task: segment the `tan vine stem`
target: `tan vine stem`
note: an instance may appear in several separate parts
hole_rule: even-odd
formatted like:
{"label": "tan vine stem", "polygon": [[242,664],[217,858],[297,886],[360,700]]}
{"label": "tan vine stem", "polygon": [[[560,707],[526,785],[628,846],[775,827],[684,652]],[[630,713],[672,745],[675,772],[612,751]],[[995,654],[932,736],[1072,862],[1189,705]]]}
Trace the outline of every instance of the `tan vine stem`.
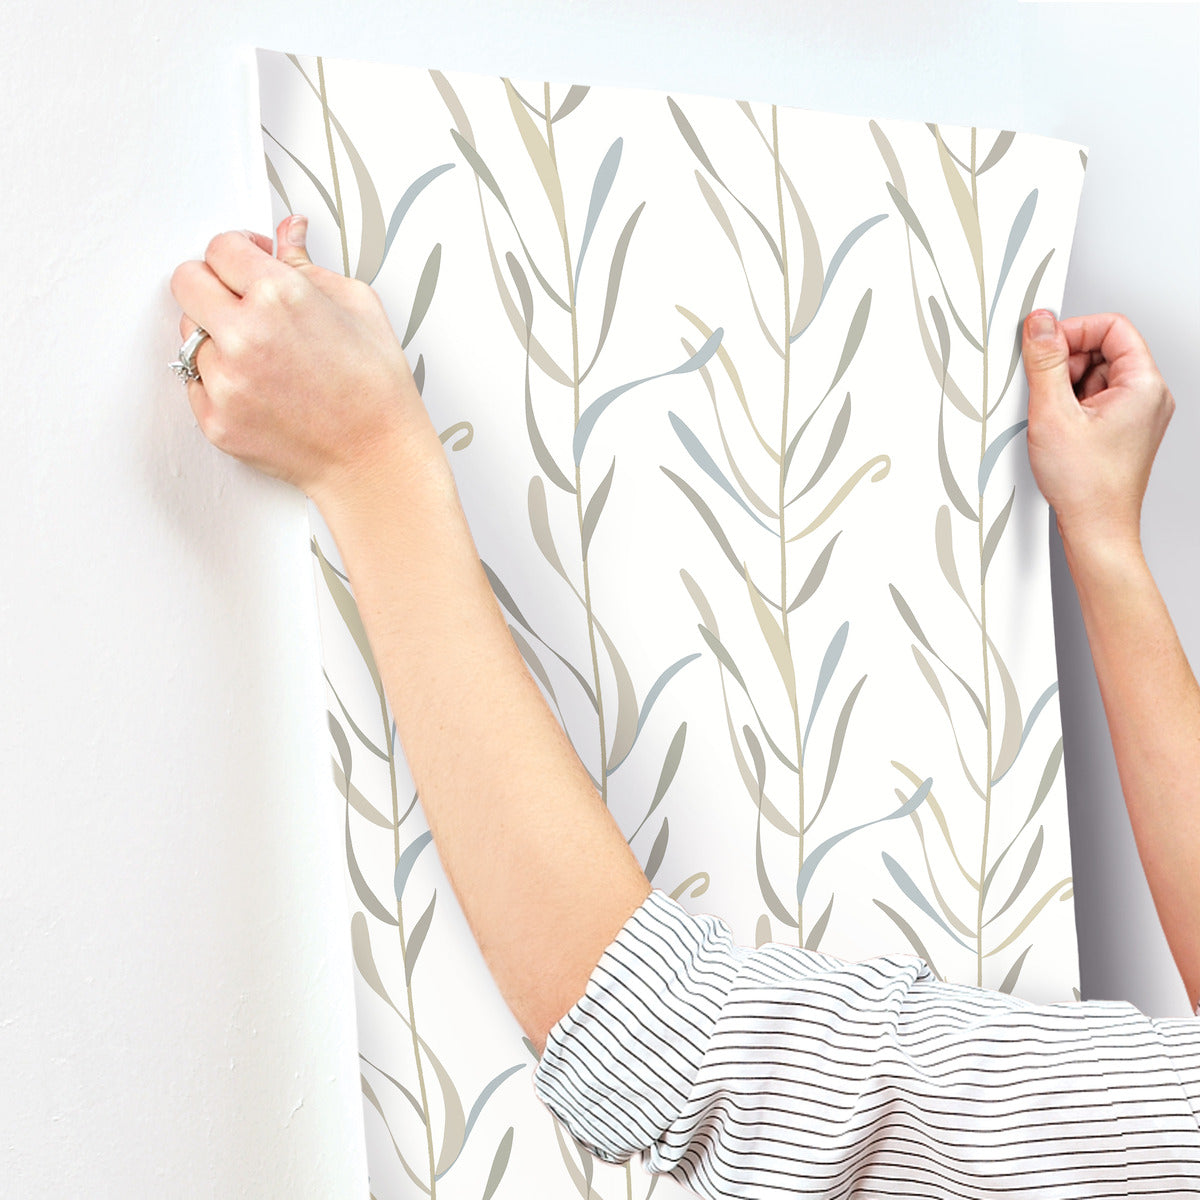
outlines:
{"label": "tan vine stem", "polygon": [[[430,1183],[429,1190],[430,1200],[436,1200],[436,1170],[429,1105],[421,1060],[414,1000],[410,981],[406,979],[406,989],[410,1028],[423,1117],[426,1133]],[[350,276],[343,206],[332,138],[322,58],[317,56],[319,88],[334,187],[337,221],[341,239],[344,276]],[[399,834],[400,819],[399,815],[394,744],[390,735],[386,696],[380,691],[379,695],[384,738],[389,751],[387,756],[392,804],[394,851],[394,862],[398,864],[400,855]],[[396,910],[402,962],[407,962],[407,950],[402,901],[396,896]]]}
{"label": "tan vine stem", "polygon": [[[436,1170],[429,1107],[421,1060],[414,1000],[412,992],[411,979],[406,979],[406,989],[410,1028],[426,1135],[430,1182],[429,1200],[436,1200]],[[399,817],[394,745],[390,736],[390,726],[385,697],[380,693],[381,715],[388,752],[388,763],[391,792],[394,842],[394,863],[399,863],[400,853]],[[407,950],[402,901],[398,895],[395,901],[402,962],[407,963]]]}
{"label": "tan vine stem", "polygon": [[[583,586],[599,724],[600,757],[599,772],[602,802],[607,806],[607,743],[603,709],[602,692],[590,595],[590,582],[587,555],[582,553]],[[578,425],[580,410],[579,353],[578,321],[573,270],[566,229],[566,215],[563,211],[563,243],[572,328],[574,409],[574,426]],[[551,113],[550,85],[548,81],[544,83],[544,108],[549,152],[557,174]],[[577,518],[582,546],[583,518],[581,468],[577,462],[575,470],[575,487]],[[631,1162],[626,1162],[625,1167],[627,1200],[633,1200],[632,1173]],[[588,1192],[590,1197],[592,1190],[589,1182]]]}
{"label": "tan vine stem", "polygon": [[[983,985],[983,933],[984,883],[987,868],[992,792],[993,757],[992,734],[992,711],[989,678],[988,650],[986,626],[986,580],[982,569],[984,534],[984,497],[980,493],[977,525],[980,566],[980,619],[986,716],[986,748],[987,760],[985,808],[979,879],[980,883],[977,913],[977,986]],[[983,353],[980,456],[981,462],[987,445],[988,377],[988,321],[982,263],[980,273],[980,293]],[[976,164],[976,128],[971,129],[971,178],[972,200],[979,227]],[[982,257],[982,238],[979,251]]]}
{"label": "tan vine stem", "polygon": [[[590,582],[587,555],[582,553],[583,587],[599,725],[600,755],[599,769],[602,801],[607,807],[607,749],[601,685],[598,663],[594,622],[590,594]],[[579,349],[578,318],[571,257],[566,229],[566,215],[563,211],[563,246],[571,317],[573,364],[574,426],[578,425],[580,413]],[[544,85],[544,101],[548,148],[557,175],[558,171],[555,153],[550,104],[550,85],[548,81]],[[575,469],[575,489],[578,527],[582,546],[583,514],[581,476],[581,465],[577,463]]]}
{"label": "tan vine stem", "polygon": [[349,278],[350,273],[344,215],[330,121],[330,113],[327,100],[322,57],[318,56],[317,62],[320,96],[332,175],[337,213],[337,222],[340,235],[343,264],[343,274]]}
{"label": "tan vine stem", "polygon": [[[435,1164],[430,1113],[421,1060],[414,1001],[410,981],[405,980],[411,1034],[427,1143],[430,1182],[429,1195],[431,1200],[436,1200]],[[322,58],[318,56],[317,61],[320,93],[334,185],[338,227],[341,235],[344,275],[350,277],[344,215],[330,125],[330,115],[327,101]],[[398,863],[400,855],[398,793],[396,777],[394,744],[391,738],[386,698],[381,690],[379,697],[384,737],[388,750],[388,761],[392,806],[394,846],[394,861]],[[403,962],[408,961],[402,903],[397,895],[396,905],[397,921]]]}
{"label": "tan vine stem", "polygon": [[[772,105],[772,143],[780,236],[780,248],[783,265],[783,332],[784,354],[782,411],[779,459],[780,463],[778,501],[779,517],[781,616],[784,641],[790,658],[791,652],[787,591],[787,542],[785,524],[785,473],[784,466],[788,441],[788,415],[790,391],[790,372],[791,322],[790,289],[778,135],[777,106]],[[798,772],[798,822],[797,877],[802,867],[804,858],[805,798],[804,793],[803,752],[799,724],[799,709],[797,696],[791,696]],[[797,937],[799,946],[803,947],[803,905],[797,904]]]}

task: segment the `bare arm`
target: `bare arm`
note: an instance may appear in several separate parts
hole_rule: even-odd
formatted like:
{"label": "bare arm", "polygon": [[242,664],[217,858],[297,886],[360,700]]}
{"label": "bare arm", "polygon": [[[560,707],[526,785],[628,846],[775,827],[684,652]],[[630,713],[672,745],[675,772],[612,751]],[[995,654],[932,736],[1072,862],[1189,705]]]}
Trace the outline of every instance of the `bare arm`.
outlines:
{"label": "bare arm", "polygon": [[172,278],[185,337],[198,321],[211,335],[196,354],[203,382],[189,382],[189,398],[202,430],[218,447],[305,490],[318,505],[339,545],[437,850],[500,992],[540,1053],[550,1026],[579,998],[604,949],[651,889],[647,879],[523,662],[482,569],[445,454],[381,304],[369,287],[310,264],[302,242],[289,246],[287,219],[280,225],[278,260],[267,238],[225,233],[211,242],[204,262],[183,263]]}
{"label": "bare arm", "polygon": [[1200,1001],[1200,689],[1142,551],[1139,516],[1153,460],[1175,405],[1142,339],[1125,317],[1111,313],[1058,321],[1050,337],[1035,340],[1027,320],[1024,350],[1030,389],[1029,455],[1037,481],[1055,511],[1085,624],[1132,829],[1161,924],[1193,1007]]}
{"label": "bare arm", "polygon": [[1063,538],[1068,563],[1076,586],[1132,828],[1157,912],[1193,1008],[1200,1002],[1200,689],[1139,545]]}
{"label": "bare arm", "polygon": [[408,444],[398,441],[388,450],[377,481],[317,497],[348,570],[414,780],[443,864],[500,992],[540,1053],[550,1026],[578,999],[603,951],[651,889],[645,875],[539,690],[514,643],[480,563],[441,443],[426,417],[426,432]]}

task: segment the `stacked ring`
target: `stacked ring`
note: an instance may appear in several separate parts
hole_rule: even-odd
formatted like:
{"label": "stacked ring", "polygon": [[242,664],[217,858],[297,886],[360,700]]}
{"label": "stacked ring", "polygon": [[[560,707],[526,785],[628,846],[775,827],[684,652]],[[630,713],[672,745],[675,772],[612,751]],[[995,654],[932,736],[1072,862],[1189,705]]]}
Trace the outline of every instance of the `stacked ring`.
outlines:
{"label": "stacked ring", "polygon": [[205,339],[210,337],[209,333],[201,327],[197,327],[178,350],[178,360],[168,364],[185,383],[191,381],[202,381],[195,364],[195,357],[198,349]]}

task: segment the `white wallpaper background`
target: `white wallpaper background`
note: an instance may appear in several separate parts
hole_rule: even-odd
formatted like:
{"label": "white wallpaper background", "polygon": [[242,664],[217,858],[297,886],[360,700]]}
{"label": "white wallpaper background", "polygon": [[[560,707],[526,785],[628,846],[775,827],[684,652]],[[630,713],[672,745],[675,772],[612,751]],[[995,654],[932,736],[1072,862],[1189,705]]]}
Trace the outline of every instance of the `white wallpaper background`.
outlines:
{"label": "white wallpaper background", "polygon": [[[373,283],[384,299],[448,454],[477,545],[521,651],[653,882],[695,910],[720,914],[743,942],[792,941],[852,958],[908,947],[945,978],[1013,991],[1036,1000],[1070,999],[1078,983],[1050,588],[1046,508],[1027,467],[1019,323],[1033,306],[1059,307],[1087,154],[1075,144],[1007,131],[876,121],[700,96],[449,73],[259,52],[265,159],[277,210],[307,213],[314,259]],[[331,802],[343,807],[369,1165],[374,1196],[638,1196],[679,1190],[580,1153],[531,1094],[529,1050],[491,983],[436,858],[332,540],[313,509],[313,542],[329,703]]]}

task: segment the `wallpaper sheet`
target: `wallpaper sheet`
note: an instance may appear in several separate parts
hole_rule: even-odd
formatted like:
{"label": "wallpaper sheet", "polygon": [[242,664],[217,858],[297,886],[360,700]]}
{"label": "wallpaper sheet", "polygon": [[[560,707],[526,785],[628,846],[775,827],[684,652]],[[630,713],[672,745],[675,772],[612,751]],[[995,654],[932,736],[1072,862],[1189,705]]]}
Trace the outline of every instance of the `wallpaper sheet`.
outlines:
{"label": "wallpaper sheet", "polygon": [[[265,164],[277,211],[309,214],[313,259],[372,283],[384,299],[446,450],[482,560],[517,645],[653,883],[691,909],[722,915],[742,942],[790,941],[853,959],[895,950],[918,953],[943,977],[1053,1002],[1079,994],[1049,574],[1049,511],[1029,472],[1019,323],[1033,306],[1059,307],[1087,155],[1079,145],[1007,131],[845,117],[752,102],[260,53]],[[682,1197],[673,1182],[591,1161],[532,1094],[533,1054],[492,984],[438,861],[333,540],[312,509],[312,542],[329,698],[330,802],[342,808],[371,1193],[378,1198]]]}

